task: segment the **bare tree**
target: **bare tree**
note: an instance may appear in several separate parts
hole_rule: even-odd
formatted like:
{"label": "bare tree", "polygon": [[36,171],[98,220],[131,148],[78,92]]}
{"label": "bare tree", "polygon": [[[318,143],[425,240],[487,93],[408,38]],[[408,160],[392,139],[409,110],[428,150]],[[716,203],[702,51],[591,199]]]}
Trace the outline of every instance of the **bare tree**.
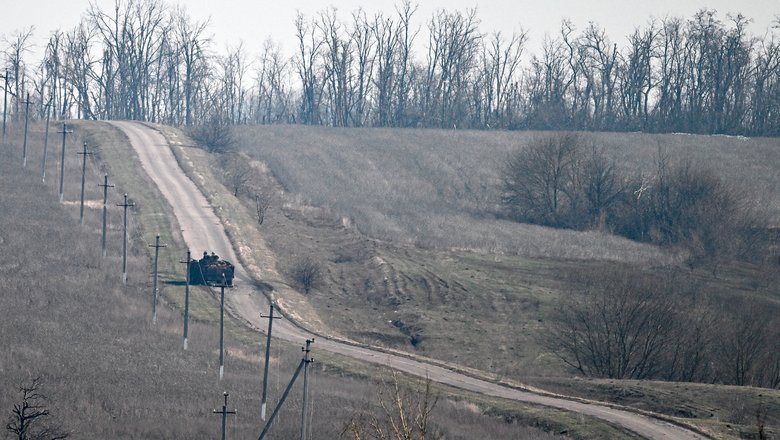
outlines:
{"label": "bare tree", "polygon": [[261,191],[255,191],[254,196],[257,219],[259,225],[263,225],[265,217],[271,204],[271,198],[269,194],[265,192]]}
{"label": "bare tree", "polygon": [[587,276],[579,284],[583,287],[567,294],[562,301],[562,305],[552,326],[547,345],[564,363],[586,376],[592,376],[625,379],[642,379],[654,377],[662,370],[663,357],[672,344],[676,331],[672,317],[676,309],[671,285],[650,279],[637,272],[626,273],[626,267]]}
{"label": "bare tree", "polygon": [[430,126],[449,127],[457,126],[467,119],[467,98],[469,91],[469,75],[476,63],[482,36],[478,31],[478,20],[475,8],[464,14],[458,12],[452,13],[442,10],[436,13],[428,24],[429,40],[424,88],[423,112],[426,124]]}
{"label": "bare tree", "polygon": [[509,40],[505,40],[500,33],[495,33],[486,44],[483,56],[483,69],[488,79],[485,83],[484,92],[481,97],[484,102],[484,109],[487,113],[482,122],[488,127],[511,127],[511,123],[507,118],[517,103],[512,101],[513,89],[519,81],[518,74],[522,55],[527,38],[527,32],[522,31],[513,35]]}
{"label": "bare tree", "polygon": [[14,404],[10,420],[6,426],[6,430],[19,440],[60,440],[68,438],[70,434],[62,429],[56,422],[52,421],[49,405],[49,399],[41,391],[42,382],[40,378],[35,378],[28,384],[24,384],[19,387],[22,402]]}
{"label": "bare tree", "polygon": [[563,226],[567,220],[568,210],[571,205],[572,187],[580,139],[573,133],[562,133],[536,139],[528,147],[517,152],[508,159],[503,172],[502,202],[511,216],[521,221],[553,226]]}
{"label": "bare tree", "polygon": [[333,126],[347,126],[351,119],[352,105],[350,98],[350,86],[354,53],[353,40],[345,35],[344,25],[338,21],[335,6],[320,12],[316,24],[322,43],[322,63],[324,86],[323,98],[329,118],[329,124]]}
{"label": "bare tree", "polygon": [[322,279],[322,267],[313,257],[305,256],[297,259],[293,264],[290,270],[290,274],[292,278],[304,291],[307,294],[313,289],[317,288]]}
{"label": "bare tree", "polygon": [[613,224],[613,217],[617,214],[616,210],[623,201],[627,186],[625,180],[617,171],[615,161],[607,157],[604,151],[596,146],[592,146],[587,153],[579,152],[574,170],[575,182],[570,192],[572,216],[571,224],[576,227],[595,227],[600,230],[606,229],[608,224]]}
{"label": "bare tree", "polygon": [[289,66],[282,53],[280,47],[271,40],[267,40],[264,44],[256,73],[257,91],[257,103],[255,121],[259,123],[268,123],[289,122],[291,114],[290,103],[289,76]]}
{"label": "bare tree", "polygon": [[[180,106],[176,110],[177,115],[175,119],[179,121],[183,120],[184,125],[189,126],[193,124],[193,109],[196,105],[195,98],[198,89],[202,88],[205,80],[207,69],[206,51],[211,41],[204,35],[209,21],[193,22],[182,7],[173,12],[173,29],[175,36],[177,49],[174,54],[178,59],[176,64],[181,64],[182,73],[179,83],[183,89]],[[179,114],[182,106],[184,113],[183,119]]]}
{"label": "bare tree", "polygon": [[227,120],[221,115],[215,112],[207,120],[199,125],[191,126],[187,131],[188,135],[204,147],[210,152],[223,153],[229,151],[234,146],[233,128]]}
{"label": "bare tree", "polygon": [[13,85],[11,95],[13,99],[14,116],[17,120],[21,116],[20,106],[24,100],[24,97],[27,92],[27,83],[28,67],[25,61],[25,56],[30,50],[32,46],[32,37],[34,33],[34,27],[30,26],[21,30],[17,30],[10,37],[5,40],[6,46],[5,53],[9,67],[9,72],[10,78],[6,79],[6,84],[11,80]]}
{"label": "bare tree", "polygon": [[317,75],[317,61],[323,41],[317,38],[316,28],[308,23],[303,14],[298,14],[295,22],[298,45],[298,57],[293,61],[301,83],[300,122],[306,124],[317,124],[321,123],[319,111],[320,98],[322,85]]}
{"label": "bare tree", "polygon": [[426,379],[424,384],[418,384],[416,390],[409,390],[404,388],[399,379],[398,373],[392,371],[390,380],[384,382],[383,386],[378,395],[381,412],[380,417],[365,413],[354,416],[343,430],[342,435],[357,440],[371,439],[382,440],[432,440],[445,438],[432,424],[432,414],[438,402],[438,397],[433,392],[430,379]]}
{"label": "bare tree", "polygon": [[220,160],[223,171],[223,176],[227,185],[231,188],[233,195],[237,197],[253,178],[253,169],[250,163],[250,159],[242,153],[229,152],[222,155]]}

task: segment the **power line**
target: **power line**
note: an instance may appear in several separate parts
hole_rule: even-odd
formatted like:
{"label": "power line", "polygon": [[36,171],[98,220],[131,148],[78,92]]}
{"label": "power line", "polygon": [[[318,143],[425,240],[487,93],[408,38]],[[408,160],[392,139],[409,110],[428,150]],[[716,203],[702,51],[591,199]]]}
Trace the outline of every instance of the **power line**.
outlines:
{"label": "power line", "polygon": [[103,188],[103,204],[102,227],[102,234],[101,241],[102,255],[104,258],[107,254],[106,232],[107,226],[107,202],[108,188],[116,186],[108,183],[108,176],[106,173],[104,176],[104,184],[98,184],[98,186]]}
{"label": "power line", "polygon": [[42,183],[45,183],[46,171],[46,164],[48,149],[49,132],[51,109],[51,99],[46,105],[46,120],[45,133],[43,153],[42,157],[41,170],[41,175]]}
{"label": "power line", "polygon": [[80,208],[80,219],[79,221],[80,225],[84,225],[84,207],[85,185],[85,180],[86,168],[87,156],[94,153],[87,150],[87,145],[86,140],[83,144],[83,151],[76,154],[83,156],[82,173],[81,182]]}
{"label": "power line", "polygon": [[213,410],[213,414],[222,414],[221,436],[221,440],[226,440],[226,421],[227,415],[231,414],[235,414],[238,412],[234,410],[232,411],[227,410],[227,402],[229,394],[228,392],[223,392],[224,399],[224,403],[221,410]]}
{"label": "power line", "polygon": [[185,275],[185,289],[184,312],[183,335],[183,349],[187,351],[188,345],[188,329],[189,307],[190,274],[191,256],[191,252],[188,248],[186,260],[179,262],[186,264]]}
{"label": "power line", "polygon": [[[279,402],[270,417],[259,437],[258,440],[262,440],[266,435],[279,412],[302,369],[304,369],[314,360],[309,358],[310,348],[310,344],[314,342],[314,339],[307,339],[305,349],[303,346],[304,357],[298,365]],[[303,407],[305,415],[306,391],[304,386],[304,403]],[[302,425],[302,436],[305,431],[303,431],[304,427]]]}
{"label": "power line", "polygon": [[61,204],[64,199],[64,190],[63,192],[64,184],[64,173],[65,153],[66,139],[66,135],[74,132],[71,130],[67,130],[67,126],[64,122],[62,125],[62,131],[57,133],[62,133],[61,155],[60,164],[59,189],[59,200]]}
{"label": "power line", "polygon": [[127,202],[128,197],[127,193],[124,193],[124,200],[123,204],[116,204],[124,208],[123,240],[123,258],[122,262],[123,278],[123,284],[126,285],[127,279],[127,209],[135,205],[136,204]]}
{"label": "power line", "polygon": [[152,321],[155,325],[157,318],[157,312],[156,308],[157,304],[157,298],[158,290],[157,292],[158,270],[158,263],[159,249],[168,246],[164,244],[160,244],[160,236],[156,235],[155,241],[155,245],[149,245],[149,247],[154,247],[155,249],[154,261],[153,276],[153,285],[152,289],[153,293],[152,309],[153,317]]}
{"label": "power line", "polygon": [[267,396],[267,384],[269,367],[270,349],[272,334],[272,325],[274,319],[279,319],[280,317],[274,315],[274,308],[273,304],[270,304],[270,311],[268,316],[260,315],[261,318],[265,318],[269,319],[265,352],[265,362],[263,380],[263,388],[261,406],[261,419],[265,421]]}
{"label": "power line", "polygon": [[5,145],[6,141],[6,130],[7,108],[8,82],[8,70],[6,67],[5,72],[3,77],[4,81],[4,90],[3,111],[2,134],[2,144]]}
{"label": "power line", "polygon": [[307,426],[307,420],[306,416],[308,393],[308,366],[313,360],[309,355],[311,350],[310,345],[314,342],[314,338],[306,340],[306,345],[302,349],[304,353],[304,357],[303,361],[304,365],[304,373],[302,411],[301,422],[301,440],[306,440]]}
{"label": "power line", "polygon": [[30,101],[29,92],[26,93],[26,100],[21,104],[25,104],[25,123],[24,127],[23,150],[23,167],[26,167],[27,159],[27,146],[28,132],[29,110],[29,106],[32,102]]}
{"label": "power line", "polygon": [[222,380],[224,371],[224,308],[225,288],[229,286],[226,282],[225,274],[223,272],[221,283],[216,287],[220,287],[220,337],[219,360],[220,365],[219,372],[219,379]]}

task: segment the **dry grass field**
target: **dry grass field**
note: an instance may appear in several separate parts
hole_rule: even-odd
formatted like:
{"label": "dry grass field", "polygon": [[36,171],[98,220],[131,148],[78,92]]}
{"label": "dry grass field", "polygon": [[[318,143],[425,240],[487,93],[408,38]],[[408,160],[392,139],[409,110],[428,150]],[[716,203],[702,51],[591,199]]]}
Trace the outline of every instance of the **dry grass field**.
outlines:
{"label": "dry grass field", "polygon": [[[258,172],[242,197],[248,213],[253,212],[252,190],[274,195],[263,226],[240,224],[236,228],[258,229],[275,254],[277,270],[285,274],[300,256],[311,256],[322,264],[324,281],[305,298],[332,331],[360,341],[408,351],[479,370],[500,379],[519,380],[556,388],[559,379],[582,395],[645,407],[642,399],[625,399],[620,384],[609,393],[565,379],[566,371],[539,343],[562,295],[571,287],[568,274],[581,270],[598,271],[622,262],[653,273],[677,266],[681,260],[674,251],[636,243],[600,233],[563,231],[503,221],[497,211],[498,179],[502,158],[538,133],[362,129],[346,130],[316,127],[237,127],[238,149],[255,159]],[[660,148],[674,160],[690,160],[703,164],[738,186],[773,223],[778,217],[777,198],[779,151],[776,140],[674,135],[608,134],[591,135],[590,142],[598,142],[624,170],[651,170]],[[737,304],[746,299],[759,301],[776,310],[780,301],[777,270],[747,265],[731,265],[720,269],[717,277],[706,270],[685,269],[687,278],[716,303]],[[740,411],[730,412],[729,392],[711,386],[713,408],[720,407],[705,424],[714,424],[724,436],[749,434],[755,421],[748,415],[758,407],[748,401]],[[687,390],[663,390],[661,386],[644,388],[643,397],[659,403],[655,409],[677,417],[676,402]],[[181,152],[197,174],[220,174],[216,159],[185,148]],[[208,193],[219,193],[219,182],[203,181]],[[769,411],[776,411],[777,393],[769,391]]]}
{"label": "dry grass field", "polygon": [[[643,261],[665,258],[657,249],[597,233],[579,233],[541,228],[502,220],[499,206],[501,171],[507,156],[544,132],[389,129],[341,129],[317,127],[272,125],[264,126],[236,127],[237,146],[251,156],[268,164],[273,174],[288,192],[299,197],[302,202],[328,208],[333,215],[347,217],[363,233],[373,238],[437,249],[469,249],[534,257]],[[780,191],[780,146],[777,139],[693,136],[678,134],[648,136],[638,133],[583,134],[586,143],[601,146],[628,175],[651,172],[660,149],[674,160],[689,160],[709,168],[738,186],[774,221],[780,220],[780,202],[775,195]]]}
{"label": "dry grass field", "polygon": [[[230,403],[239,413],[228,422],[229,438],[254,438],[261,429],[258,413],[262,371],[259,361],[263,338],[228,318],[226,375],[222,383],[217,380],[217,352],[216,303],[206,290],[194,289],[189,351],[181,349],[181,287],[163,282],[157,325],[151,324],[148,235],[159,230],[175,246],[177,238],[165,227],[164,207],[155,207],[156,198],[135,166],[117,158],[129,160],[117,133],[100,124],[79,124],[68,146],[79,145],[85,139],[100,146],[100,156],[91,158],[87,170],[87,208],[84,227],[78,225],[81,158],[70,148],[66,158],[65,202],[59,205],[57,193],[58,162],[50,154],[45,184],[40,181],[41,126],[32,126],[28,167],[22,170],[18,137],[1,147],[4,160],[0,162],[0,277],[3,281],[0,308],[4,313],[0,323],[0,419],[5,425],[18,398],[17,387],[41,376],[43,393],[48,396],[51,415],[75,438],[215,438],[219,433],[219,418],[210,412],[221,405],[222,391],[230,391]],[[625,438],[625,432],[576,415],[493,400],[437,388],[436,392],[453,396],[441,398],[434,415],[434,425],[449,438],[466,439],[481,435],[493,438],[554,438],[544,431],[527,425],[537,425],[554,432],[566,430],[572,438]],[[348,363],[319,352],[312,376],[312,429],[319,438],[338,438],[351,416],[360,412],[382,414],[376,398],[384,387],[378,383],[387,373],[357,362]],[[122,286],[119,253],[121,246],[121,210],[111,205],[108,257],[100,256],[100,189],[96,187],[107,170],[118,185],[108,202],[117,204],[119,194],[135,190],[137,207],[131,213],[131,238],[128,286]],[[270,403],[273,407],[300,356],[297,345],[275,345],[269,386]],[[298,435],[301,403],[299,383],[275,425],[272,438],[291,438]],[[180,256],[172,251],[161,260],[175,268]],[[163,279],[173,281],[182,279],[173,268]]]}
{"label": "dry grass field", "polygon": [[[135,162],[120,134],[104,125],[81,123],[68,143],[65,202],[58,205],[56,191],[58,142],[51,140],[46,183],[40,183],[41,126],[33,126],[27,169],[22,169],[18,138],[1,148],[7,160],[0,163],[2,260],[0,274],[5,282],[0,308],[10,312],[0,324],[5,356],[0,356],[0,408],[11,409],[19,384],[41,375],[53,414],[78,438],[213,438],[218,432],[218,417],[209,417],[226,389],[240,414],[229,424],[231,437],[251,437],[260,431],[256,413],[260,390],[259,337],[235,322],[228,320],[227,378],[220,384],[216,379],[217,313],[213,297],[205,290],[194,291],[190,351],[181,351],[181,266],[181,243],[176,224]],[[315,255],[324,266],[325,281],[306,297],[329,325],[349,337],[483,370],[497,378],[520,379],[553,391],[606,400],[688,419],[726,439],[755,435],[755,410],[763,411],[770,434],[777,430],[780,392],[769,390],[655,382],[571,380],[537,343],[557,299],[567,287],[566,273],[588,266],[596,270],[626,249],[596,240],[580,259],[535,257],[452,246],[424,246],[373,238],[341,221],[343,213],[300,203],[307,198],[283,192],[267,174],[259,178],[279,195],[260,231],[277,252],[281,273],[301,255]],[[577,415],[497,401],[437,388],[451,397],[440,400],[434,423],[450,438],[539,438],[549,434],[523,425],[535,425],[576,438],[623,438],[628,434]],[[336,439],[352,414],[364,409],[378,414],[376,383],[386,372],[319,353],[313,388],[313,431]],[[131,213],[131,252],[129,286],[121,287],[119,268],[121,210],[110,205],[109,256],[100,258],[100,180],[106,171],[119,186],[110,193],[111,204],[126,190],[137,205]],[[715,279],[706,272],[691,272],[714,296],[764,298],[770,305],[778,301],[777,280],[753,267],[729,266]],[[163,280],[159,321],[151,326],[148,243],[159,232],[170,247],[161,260]],[[277,346],[272,374],[272,396],[278,396],[298,358],[296,346]],[[87,162],[86,224],[78,226],[80,159],[74,147],[87,140],[98,154]],[[300,400],[293,397],[275,429],[279,439],[297,435]],[[192,167],[211,167],[217,162],[192,152]],[[641,261],[655,270],[657,248],[650,248]],[[251,218],[251,202],[244,199]]]}
{"label": "dry grass field", "polygon": [[[348,129],[298,126],[237,127],[237,148],[262,163],[255,184],[261,192],[279,194],[260,231],[277,255],[279,271],[284,273],[302,256],[312,256],[324,266],[324,283],[306,297],[331,329],[356,340],[404,349],[514,379],[562,373],[561,365],[538,345],[561,294],[571,287],[566,280],[569,273],[587,268],[597,271],[621,261],[654,272],[679,262],[680,256],[671,251],[598,232],[565,231],[501,220],[498,210],[501,159],[540,133],[425,130]],[[778,218],[777,199],[771,189],[780,185],[780,150],[775,139],[753,139],[675,135],[647,136],[633,133],[584,135],[605,149],[623,169],[651,170],[660,147],[673,158],[697,160],[744,189],[770,218]],[[774,308],[780,300],[776,272],[737,266],[724,269],[717,279],[703,269],[689,275],[714,297],[756,296],[769,300]],[[248,210],[252,211],[252,190],[247,189],[244,198]]]}

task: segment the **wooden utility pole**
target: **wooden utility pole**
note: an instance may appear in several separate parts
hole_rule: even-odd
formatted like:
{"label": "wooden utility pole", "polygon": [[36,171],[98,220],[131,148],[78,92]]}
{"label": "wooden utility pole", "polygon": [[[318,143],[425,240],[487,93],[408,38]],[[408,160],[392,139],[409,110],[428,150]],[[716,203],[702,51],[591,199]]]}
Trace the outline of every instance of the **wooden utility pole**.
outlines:
{"label": "wooden utility pole", "polygon": [[156,307],[158,290],[157,291],[158,271],[158,264],[159,248],[168,246],[164,244],[160,244],[160,236],[156,235],[155,241],[155,245],[149,245],[149,247],[154,247],[155,249],[154,261],[153,274],[153,285],[152,292],[153,290],[152,313],[152,321],[154,325],[156,323],[157,315],[157,311]]}
{"label": "wooden utility pole", "polygon": [[83,151],[76,154],[82,155],[83,157],[82,169],[81,184],[80,209],[80,225],[84,225],[84,208],[85,186],[86,160],[88,155],[92,155],[94,153],[87,151],[87,144],[88,143],[84,142],[83,147]]}
{"label": "wooden utility pole", "polygon": [[67,127],[65,123],[63,123],[62,131],[58,133],[62,133],[61,157],[60,164],[59,189],[59,200],[61,204],[64,199],[64,171],[65,153],[66,139],[66,135],[74,132],[71,130],[67,130]]}
{"label": "wooden utility pole", "polygon": [[226,440],[226,418],[228,414],[236,414],[236,410],[230,411],[227,410],[227,402],[229,394],[226,392],[223,393],[224,399],[224,403],[221,410],[213,410],[213,414],[222,414],[221,435],[221,440]]}
{"label": "wooden utility pole", "polygon": [[123,255],[122,264],[123,276],[122,280],[124,285],[126,285],[127,277],[127,209],[135,205],[136,204],[127,202],[128,197],[127,193],[124,193],[124,200],[123,204],[116,205],[124,208],[123,235]]}
{"label": "wooden utility pole", "polygon": [[265,352],[265,360],[263,380],[263,388],[261,406],[261,420],[265,420],[267,396],[267,387],[269,366],[270,350],[272,330],[272,324],[274,319],[279,319],[280,317],[274,315],[274,307],[271,303],[269,315],[261,315],[261,318],[267,318],[269,319]]}
{"label": "wooden utility pole", "polygon": [[220,365],[219,372],[219,380],[223,380],[224,366],[224,308],[225,288],[228,287],[224,273],[223,272],[221,283],[216,287],[220,287],[220,337],[219,360]]}
{"label": "wooden utility pole", "polygon": [[42,157],[41,170],[41,174],[42,182],[45,183],[46,171],[46,165],[48,148],[49,130],[50,123],[51,105],[51,99],[46,105],[46,118],[45,133],[43,153]]}
{"label": "wooden utility pole", "polygon": [[2,134],[2,144],[5,145],[6,141],[6,130],[7,108],[8,84],[8,70],[6,67],[5,72],[3,77],[4,81],[4,90],[3,111]]}
{"label": "wooden utility pole", "polygon": [[[310,344],[314,342],[314,338],[310,340],[306,339],[306,347],[301,349],[304,351],[304,357],[299,364],[285,390],[282,395],[280,400],[270,417],[259,437],[258,440],[262,440],[266,435],[279,412],[289,393],[301,371],[309,363],[314,361],[309,358]],[[305,411],[305,400],[304,402],[304,413]],[[303,397],[306,397],[305,393]]]}
{"label": "wooden utility pole", "polygon": [[29,96],[29,92],[27,92],[26,99],[23,103],[25,106],[25,123],[24,127],[23,148],[23,167],[26,167],[27,159],[27,144],[28,132],[29,110],[29,106],[31,103]]}
{"label": "wooden utility pole", "polygon": [[103,188],[103,204],[102,227],[102,232],[101,243],[102,255],[104,258],[107,254],[107,242],[106,238],[107,224],[107,203],[108,187],[114,187],[115,185],[108,183],[108,177],[107,173],[104,177],[104,184],[98,184],[98,186]]}
{"label": "wooden utility pole", "polygon": [[188,248],[186,260],[181,262],[185,264],[185,288],[184,311],[183,336],[183,349],[187,351],[188,345],[188,322],[189,306],[190,270],[191,252]]}
{"label": "wooden utility pole", "polygon": [[304,357],[303,361],[304,365],[303,393],[302,408],[301,431],[301,440],[306,440],[307,435],[307,411],[308,389],[308,365],[314,360],[309,355],[311,350],[310,346],[314,341],[314,339],[307,339],[305,347],[302,349],[304,353]]}

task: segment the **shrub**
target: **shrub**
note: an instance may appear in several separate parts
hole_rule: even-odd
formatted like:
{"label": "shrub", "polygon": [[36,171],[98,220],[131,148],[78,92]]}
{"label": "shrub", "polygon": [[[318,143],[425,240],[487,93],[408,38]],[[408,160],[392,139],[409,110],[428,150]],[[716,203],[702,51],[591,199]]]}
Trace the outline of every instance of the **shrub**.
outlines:
{"label": "shrub", "polygon": [[322,272],[321,265],[311,257],[306,256],[299,259],[293,264],[291,271],[292,278],[304,291],[307,294],[318,286],[322,279]]}
{"label": "shrub", "polygon": [[200,125],[193,126],[188,129],[188,135],[193,139],[204,147],[210,152],[222,153],[231,150],[234,145],[233,129],[231,125],[221,117],[214,116]]}

